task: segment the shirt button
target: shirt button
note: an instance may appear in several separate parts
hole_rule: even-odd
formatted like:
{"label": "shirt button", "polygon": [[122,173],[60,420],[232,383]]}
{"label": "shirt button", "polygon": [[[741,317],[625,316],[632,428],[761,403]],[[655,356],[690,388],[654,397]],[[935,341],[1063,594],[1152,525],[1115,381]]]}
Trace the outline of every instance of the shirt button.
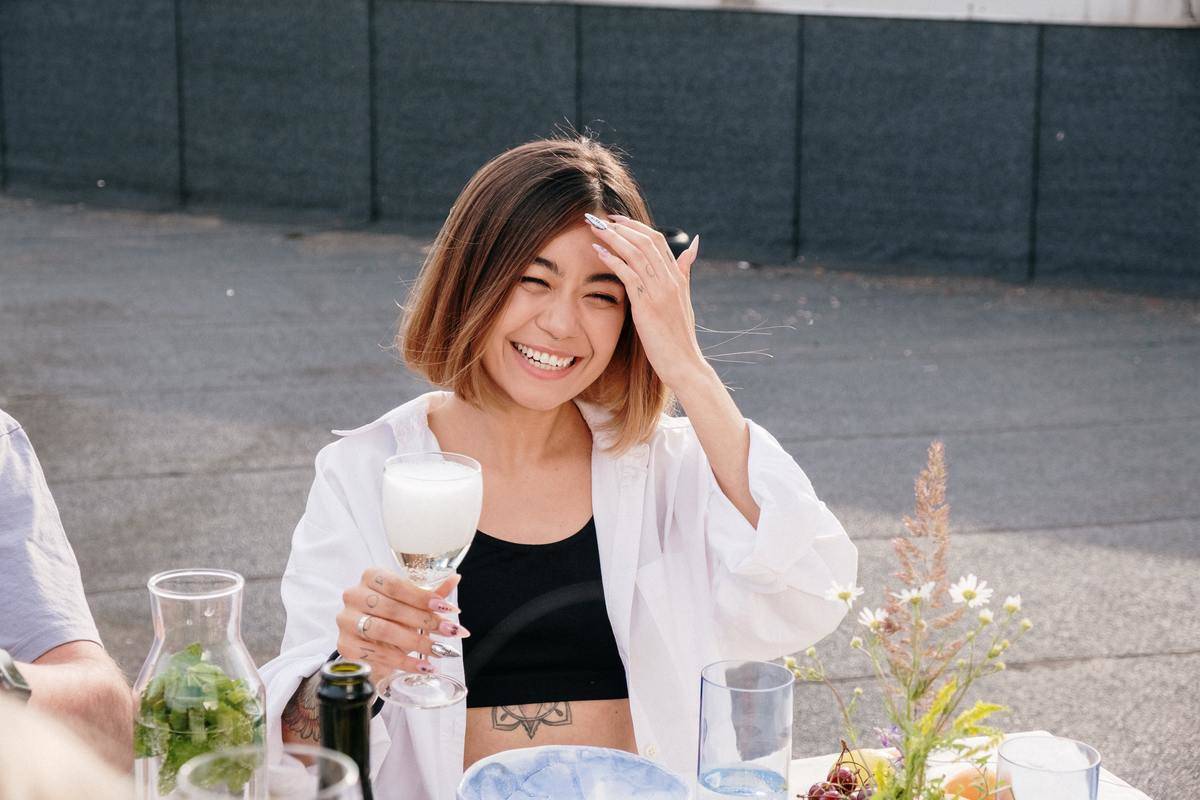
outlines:
{"label": "shirt button", "polygon": [[644,755],[648,758],[654,758],[657,754],[657,749],[655,745],[652,744],[647,746],[644,750]]}

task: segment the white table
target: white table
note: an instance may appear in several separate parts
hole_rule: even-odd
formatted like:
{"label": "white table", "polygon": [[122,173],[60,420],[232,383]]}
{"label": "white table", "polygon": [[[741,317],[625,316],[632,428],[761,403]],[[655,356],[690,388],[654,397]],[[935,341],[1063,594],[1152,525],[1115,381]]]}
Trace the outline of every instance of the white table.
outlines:
{"label": "white table", "polygon": [[[812,784],[825,779],[830,768],[836,760],[837,754],[835,754],[792,760],[789,772],[789,795],[803,797]],[[1099,800],[1150,800],[1146,795],[1102,768],[1099,789]],[[1047,734],[1043,731],[1032,731],[1012,735]]]}

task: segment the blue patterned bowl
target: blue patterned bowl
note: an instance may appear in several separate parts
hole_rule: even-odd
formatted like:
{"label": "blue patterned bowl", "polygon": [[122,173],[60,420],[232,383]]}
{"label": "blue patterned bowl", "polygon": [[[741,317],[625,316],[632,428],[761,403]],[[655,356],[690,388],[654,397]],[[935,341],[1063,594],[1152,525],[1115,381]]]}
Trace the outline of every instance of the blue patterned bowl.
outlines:
{"label": "blue patterned bowl", "polygon": [[457,791],[457,800],[688,800],[688,788],[680,778],[648,760],[623,751],[587,746],[545,746],[502,752],[477,762],[466,771]]}

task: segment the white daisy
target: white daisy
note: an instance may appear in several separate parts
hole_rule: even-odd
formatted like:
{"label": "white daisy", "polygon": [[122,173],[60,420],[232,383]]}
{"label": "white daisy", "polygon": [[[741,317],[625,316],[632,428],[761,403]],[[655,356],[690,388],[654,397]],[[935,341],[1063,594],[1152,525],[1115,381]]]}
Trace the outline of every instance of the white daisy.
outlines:
{"label": "white daisy", "polygon": [[893,595],[900,603],[905,604],[917,605],[924,601],[930,601],[935,583],[929,582],[918,588],[911,588],[905,589],[898,593],[893,593]]}
{"label": "white daisy", "polygon": [[855,600],[864,593],[864,589],[850,584],[843,586],[835,582],[825,592],[825,596],[827,600],[844,602],[848,608],[852,608]]}
{"label": "white daisy", "polygon": [[980,610],[978,617],[980,623],[985,626],[990,624],[994,621],[993,612],[989,609],[983,608],[985,609]]}
{"label": "white daisy", "polygon": [[961,578],[948,590],[954,603],[966,603],[969,607],[974,608],[987,604],[994,591],[987,587],[987,581],[979,581],[973,573]]}
{"label": "white daisy", "polygon": [[878,631],[887,618],[887,612],[883,609],[875,609],[865,608],[859,613],[858,622],[862,625],[873,631]]}
{"label": "white daisy", "polygon": [[1016,595],[1007,597],[1003,606],[1004,611],[1010,614],[1014,614],[1021,610],[1021,595]]}

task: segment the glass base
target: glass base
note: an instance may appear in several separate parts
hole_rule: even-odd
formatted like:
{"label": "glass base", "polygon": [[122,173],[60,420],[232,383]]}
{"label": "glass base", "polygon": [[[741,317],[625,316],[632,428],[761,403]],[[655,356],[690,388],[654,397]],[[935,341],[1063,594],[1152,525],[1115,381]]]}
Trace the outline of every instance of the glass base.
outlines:
{"label": "glass base", "polygon": [[376,687],[379,695],[385,701],[405,708],[434,709],[446,707],[464,701],[467,695],[467,689],[461,682],[443,675],[428,675],[416,673],[395,672]]}

